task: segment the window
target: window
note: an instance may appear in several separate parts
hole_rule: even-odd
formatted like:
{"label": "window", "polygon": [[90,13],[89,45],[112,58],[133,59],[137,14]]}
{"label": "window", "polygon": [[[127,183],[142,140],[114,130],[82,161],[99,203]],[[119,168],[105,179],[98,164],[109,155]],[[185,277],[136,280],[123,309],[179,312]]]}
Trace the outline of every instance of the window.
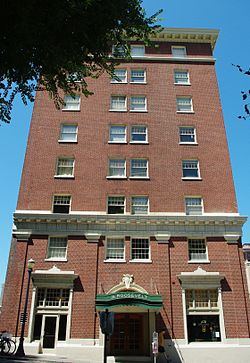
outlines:
{"label": "window", "polygon": [[69,303],[69,299],[70,291],[69,289],[65,289],[47,288],[38,288],[37,291],[36,307],[68,307]]}
{"label": "window", "polygon": [[65,124],[63,124],[62,126],[61,124],[60,137],[59,141],[62,142],[76,142],[77,140],[77,133],[78,129],[77,125]]}
{"label": "window", "polygon": [[131,70],[131,77],[130,82],[133,83],[145,83],[146,81],[146,71],[141,69],[133,69],[135,70]]}
{"label": "window", "polygon": [[130,107],[130,111],[145,111],[147,110],[147,106],[146,97],[144,96],[132,96],[131,98]]}
{"label": "window", "polygon": [[189,72],[186,70],[175,70],[174,73],[174,80],[175,84],[180,84],[184,85],[186,84],[190,84],[189,79]]}
{"label": "window", "polygon": [[200,176],[199,169],[199,165],[197,160],[183,160],[182,162],[182,166],[183,178],[199,178]]}
{"label": "window", "polygon": [[124,239],[120,238],[109,238],[107,239],[106,250],[106,260],[124,260],[125,256],[124,255]]}
{"label": "window", "polygon": [[145,47],[142,45],[131,45],[131,57],[143,57],[145,54]]}
{"label": "window", "polygon": [[109,135],[109,142],[116,143],[125,143],[126,141],[126,126],[120,125],[112,125],[110,126]]}
{"label": "window", "polygon": [[80,109],[80,95],[75,95],[74,97],[67,95],[64,98],[64,105],[63,110],[66,111],[79,111]]}
{"label": "window", "polygon": [[131,162],[131,177],[145,178],[148,177],[148,160],[146,159],[132,159]]}
{"label": "window", "polygon": [[125,160],[121,159],[112,159],[110,160],[109,161],[109,172],[108,176],[113,177],[126,177],[126,173],[125,168],[126,163]]}
{"label": "window", "polygon": [[70,210],[71,196],[67,195],[55,195],[53,201],[53,213],[63,213],[68,214]]}
{"label": "window", "polygon": [[63,177],[72,177],[74,174],[74,159],[72,158],[59,158],[57,161],[57,165],[56,176]]}
{"label": "window", "polygon": [[120,58],[124,58],[126,55],[126,51],[125,47],[117,45],[118,46],[113,46],[112,49],[112,55],[115,57]]}
{"label": "window", "polygon": [[114,72],[114,76],[112,78],[111,82],[114,83],[126,83],[127,81],[127,70],[125,69],[115,69]]}
{"label": "window", "polygon": [[50,259],[64,259],[66,258],[67,248],[67,237],[50,237],[49,240],[47,255],[47,258]]}
{"label": "window", "polygon": [[180,143],[187,143],[192,144],[196,143],[196,135],[195,128],[193,127],[180,127],[179,129],[179,133]]}
{"label": "window", "polygon": [[172,55],[175,57],[186,57],[186,47],[184,46],[172,46]]}
{"label": "window", "polygon": [[136,143],[140,143],[147,142],[147,127],[143,126],[132,126],[131,129],[131,141],[129,142]]}
{"label": "window", "polygon": [[109,196],[108,199],[108,214],[124,214],[125,212],[125,197],[121,196]]}
{"label": "window", "polygon": [[145,238],[132,238],[131,245],[131,259],[134,260],[149,260],[150,256],[149,245],[149,239]]}
{"label": "window", "polygon": [[110,109],[112,111],[127,111],[127,107],[126,96],[111,96],[111,100]]}
{"label": "window", "polygon": [[134,214],[148,214],[148,197],[144,196],[134,196],[136,197],[132,197],[132,208],[131,213]]}
{"label": "window", "polygon": [[205,239],[189,239],[188,242],[188,246],[189,260],[191,261],[196,260],[194,261],[199,261],[206,260],[207,262],[207,248]]}
{"label": "window", "polygon": [[191,97],[178,96],[176,100],[177,104],[177,112],[193,112],[192,99]]}
{"label": "window", "polygon": [[186,214],[189,215],[202,215],[203,211],[202,198],[198,197],[187,197],[185,198]]}

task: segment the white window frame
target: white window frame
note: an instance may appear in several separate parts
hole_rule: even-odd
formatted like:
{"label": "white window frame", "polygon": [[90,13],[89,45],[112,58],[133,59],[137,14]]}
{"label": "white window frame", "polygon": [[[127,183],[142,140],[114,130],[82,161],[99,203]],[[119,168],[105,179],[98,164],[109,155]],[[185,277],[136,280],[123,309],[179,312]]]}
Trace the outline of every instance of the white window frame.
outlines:
{"label": "white window frame", "polygon": [[[148,215],[149,213],[149,197],[144,195],[135,195],[131,197],[131,215]],[[134,213],[133,210],[134,207],[139,207],[141,206],[145,206],[147,208],[147,212],[145,213]],[[147,204],[143,205],[145,204],[135,204],[134,201],[136,198],[146,198],[147,200]]]}
{"label": "white window frame", "polygon": [[[47,248],[46,259],[44,260],[55,261],[67,261],[67,257],[68,241],[68,237],[66,236],[50,236],[48,240],[48,244]],[[50,256],[51,244],[52,243],[51,240],[53,239],[62,239],[66,240],[66,242],[65,253],[63,257]],[[56,247],[54,246],[53,248],[59,249],[64,247]]]}
{"label": "white window frame", "polygon": [[[57,158],[56,169],[56,175],[53,177],[58,178],[74,178],[74,174],[75,160],[73,157],[65,157],[61,156]],[[59,169],[61,168],[65,168],[72,169],[72,173],[70,174],[59,174]],[[67,166],[69,165],[64,166],[60,166],[60,162],[64,161],[68,161],[66,160],[72,161],[72,166]]]}
{"label": "white window frame", "polygon": [[[144,45],[140,45],[132,44],[130,50],[131,48],[130,54],[132,58],[136,58],[145,57],[145,47]],[[135,55],[133,53],[133,49],[137,49],[135,48],[139,48],[143,50],[143,54]]]}
{"label": "white window frame", "polygon": [[117,79],[113,77],[111,80],[111,83],[119,84],[123,84],[121,83],[126,84],[127,82],[127,69],[123,68],[116,68],[114,71],[114,75],[118,78],[120,77],[115,74],[118,73],[120,71],[124,71],[125,73],[124,77],[125,77],[123,81],[121,77],[120,80],[117,80]]}
{"label": "white window frame", "polygon": [[[126,200],[125,196],[121,195],[108,195],[107,200],[107,214],[112,215],[122,215],[126,214]],[[115,206],[115,204],[111,204],[111,205],[109,203],[109,198],[123,198],[123,213],[110,213],[108,212],[109,208],[109,206],[112,206],[112,205]],[[121,205],[122,204],[117,204],[117,206]]]}
{"label": "white window frame", "polygon": [[[130,97],[130,112],[147,112],[147,97],[144,95],[134,95]],[[136,98],[140,98],[143,99],[143,97],[145,101],[144,103],[140,103],[144,105],[144,106],[143,110],[142,108],[136,109],[132,109],[133,102],[132,100]]]}
{"label": "white window frame", "polygon": [[[109,143],[119,144],[126,143],[127,143],[127,126],[125,125],[115,124],[111,124],[113,125],[109,125]],[[118,140],[111,140],[111,135],[113,134],[115,135],[114,131],[112,134],[112,128],[116,128],[114,127],[120,128],[124,128],[124,139],[120,141]],[[118,135],[123,135],[123,133],[115,133]]]}
{"label": "white window frame", "polygon": [[68,112],[80,111],[80,107],[81,99],[80,95],[75,95],[75,97],[73,97],[69,95],[65,95],[64,98],[64,105],[62,109],[62,111],[70,111]]}
{"label": "white window frame", "polygon": [[[193,106],[193,101],[191,96],[176,96],[176,112],[179,113],[194,113]],[[182,99],[187,99],[185,100],[189,99],[190,101],[188,105],[190,106],[190,109],[179,109],[182,107],[180,103],[181,98]]]}
{"label": "white window frame", "polygon": [[[130,160],[130,179],[148,179],[149,177],[148,163],[148,159],[144,158],[134,158]],[[136,170],[145,169],[146,169],[146,175],[132,175],[132,169]],[[133,167],[133,162],[137,162],[138,161],[142,161],[146,162],[146,167],[136,166]]]}
{"label": "white window frame", "polygon": [[[151,243],[150,238],[147,238],[138,236],[131,238],[130,247],[130,261],[128,262],[143,263],[150,263],[152,262],[151,257]],[[147,240],[148,242],[148,258],[133,258],[133,249],[132,244],[133,246],[133,240]]]}
{"label": "white window frame", "polygon": [[[207,242],[205,238],[200,238],[190,237],[192,238],[188,238],[188,263],[208,263],[210,262],[208,258],[208,249]],[[198,258],[192,257],[192,253],[194,255],[202,255],[202,253],[197,252],[192,252],[192,248],[198,250],[199,248],[199,246],[196,247],[192,246],[196,241],[197,242],[197,244],[201,243],[202,241],[203,245],[202,247],[205,248],[205,252],[203,254],[202,258]]]}
{"label": "white window frame", "polygon": [[[190,78],[189,71],[185,69],[175,69],[174,72],[174,84],[177,85],[190,85]],[[187,75],[187,77],[185,78],[180,77],[178,82],[177,79],[179,78],[175,76],[179,73],[186,73]],[[181,81],[181,79],[185,79],[185,81]]]}
{"label": "white window frame", "polygon": [[[108,111],[115,112],[127,112],[127,96],[125,95],[111,95],[110,100],[110,110]],[[117,98],[120,97],[124,98],[125,101],[124,106],[125,104],[124,108],[112,108],[112,100],[113,98]]]}
{"label": "white window frame", "polygon": [[[108,174],[107,178],[112,179],[126,179],[126,159],[122,158],[110,158],[108,162]],[[121,175],[111,175],[111,170],[115,169],[123,169],[124,173]],[[111,166],[112,162],[123,162],[123,167],[113,166]]]}
{"label": "white window frame", "polygon": [[[185,201],[185,214],[188,215],[194,216],[199,215],[203,215],[204,213],[204,207],[203,198],[200,196],[185,196],[184,203]],[[187,201],[193,199],[200,199],[201,204],[187,204]],[[199,213],[195,213],[196,210],[199,210]],[[191,210],[191,214],[190,212]]]}
{"label": "white window frame", "polygon": [[[58,142],[63,143],[77,143],[78,130],[78,126],[77,124],[63,123],[60,128],[60,134]],[[75,132],[69,132],[63,131],[63,128],[68,126],[73,127],[75,127]],[[62,136],[63,134],[68,135],[75,135],[74,139],[63,139]]]}
{"label": "white window frame", "polygon": [[[173,45],[175,46],[171,46],[172,57],[179,58],[185,58],[187,55],[187,51],[186,46],[181,46]],[[183,55],[176,55],[174,54],[176,49],[182,49],[183,51]]]}
{"label": "white window frame", "polygon": [[[71,209],[72,198],[71,195],[67,194],[55,194],[54,196],[53,194],[52,209],[52,213],[58,213],[58,212],[54,212],[54,206],[56,205],[60,205],[69,206],[69,210],[68,213],[61,213],[59,212],[61,214],[69,214]],[[55,204],[55,201],[56,197],[61,198],[67,198],[69,199],[69,203],[65,203]]]}
{"label": "white window frame", "polygon": [[[110,237],[106,237],[105,244],[105,262],[116,262],[114,263],[121,262],[126,262],[125,255],[125,238],[123,237],[117,237],[114,236]],[[109,246],[108,247],[109,242],[113,241],[114,243],[118,240],[123,241],[123,256],[118,258],[113,258],[108,256]],[[119,249],[119,247],[113,247],[113,249]],[[110,249],[112,249],[111,247]]]}
{"label": "white window frame", "polygon": [[[199,160],[195,159],[189,159],[187,160],[182,160],[182,180],[200,180],[202,179],[200,175],[200,171]],[[191,169],[197,170],[197,176],[184,176],[184,170],[193,170]],[[185,167],[184,169],[184,164],[196,164],[196,168],[192,167],[189,168]]]}
{"label": "white window frame", "polygon": [[[137,144],[147,144],[148,142],[148,127],[144,125],[131,125],[130,134],[130,143]],[[145,140],[132,140],[134,134],[138,134],[138,132],[136,133],[135,131],[133,134],[133,128],[145,128]]]}
{"label": "white window frame", "polygon": [[[130,83],[135,84],[146,84],[146,70],[141,68],[135,68],[130,70]],[[143,72],[143,77],[138,76],[136,77],[140,79],[136,81],[133,81],[133,78],[132,73],[135,72],[139,72],[137,71],[142,72]]]}
{"label": "white window frame", "polygon": [[[198,143],[197,144],[197,139],[196,128],[193,126],[179,126],[179,144],[182,145],[197,145]],[[193,135],[194,137],[194,141],[181,141],[181,136],[186,134],[184,132],[182,135],[181,130],[184,129],[193,129],[193,134],[190,133],[190,135]],[[189,133],[187,134],[189,135]]]}

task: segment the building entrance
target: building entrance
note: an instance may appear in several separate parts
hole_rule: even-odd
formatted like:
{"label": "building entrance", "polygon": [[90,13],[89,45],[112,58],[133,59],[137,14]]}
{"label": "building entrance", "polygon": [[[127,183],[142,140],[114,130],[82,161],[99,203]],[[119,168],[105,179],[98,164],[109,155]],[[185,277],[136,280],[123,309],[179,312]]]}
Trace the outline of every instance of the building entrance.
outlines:
{"label": "building entrance", "polygon": [[110,339],[109,350],[109,355],[147,355],[148,353],[147,345],[148,339],[148,323],[147,314],[139,313],[129,313],[131,314],[123,313],[115,313],[114,330],[113,334]]}

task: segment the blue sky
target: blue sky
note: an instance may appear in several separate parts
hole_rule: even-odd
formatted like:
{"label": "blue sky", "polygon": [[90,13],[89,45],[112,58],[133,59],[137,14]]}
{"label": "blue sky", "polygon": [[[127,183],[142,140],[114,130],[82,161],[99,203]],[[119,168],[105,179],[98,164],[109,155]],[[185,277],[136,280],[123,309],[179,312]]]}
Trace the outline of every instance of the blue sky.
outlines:
{"label": "blue sky", "polygon": [[[239,64],[246,68],[250,67],[250,46],[249,27],[250,0],[212,0],[208,1],[194,0],[144,0],[143,4],[148,16],[162,7],[161,26],[168,27],[191,28],[213,28],[221,30],[215,50],[216,66],[230,154],[238,203],[240,215],[250,215],[250,144],[249,140],[250,128],[250,118],[246,121],[237,120],[237,115],[241,114],[243,109],[240,93],[241,89],[250,89],[250,78],[239,73],[231,64]],[[18,99],[15,103],[10,126],[3,124],[0,128],[0,150],[2,175],[0,180],[0,284],[4,282],[10,244],[12,224],[12,214],[15,210],[29,127],[33,105],[24,106]],[[250,242],[250,222],[247,222],[244,227],[243,242]]]}

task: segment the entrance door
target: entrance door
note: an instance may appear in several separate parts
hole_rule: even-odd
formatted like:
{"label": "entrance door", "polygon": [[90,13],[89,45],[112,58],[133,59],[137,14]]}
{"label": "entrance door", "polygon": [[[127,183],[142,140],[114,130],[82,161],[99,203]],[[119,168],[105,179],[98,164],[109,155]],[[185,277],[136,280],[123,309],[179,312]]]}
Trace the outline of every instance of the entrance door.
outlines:
{"label": "entrance door", "polygon": [[43,331],[43,348],[52,348],[52,350],[55,346],[56,329],[57,325],[57,317],[55,316],[44,316]]}
{"label": "entrance door", "polygon": [[144,339],[143,318],[143,314],[134,314],[115,314],[114,331],[110,341],[110,355],[144,355]]}

